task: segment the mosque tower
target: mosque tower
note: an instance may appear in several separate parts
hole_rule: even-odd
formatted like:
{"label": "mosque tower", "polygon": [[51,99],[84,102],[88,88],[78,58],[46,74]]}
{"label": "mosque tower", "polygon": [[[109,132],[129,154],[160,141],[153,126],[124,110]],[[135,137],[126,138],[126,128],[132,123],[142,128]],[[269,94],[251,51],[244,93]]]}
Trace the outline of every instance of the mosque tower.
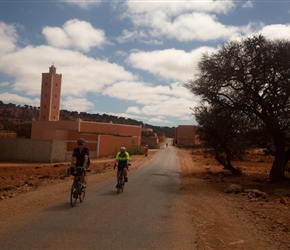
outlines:
{"label": "mosque tower", "polygon": [[40,104],[40,116],[39,120],[42,121],[59,121],[60,107],[61,85],[62,75],[60,74],[56,74],[56,68],[53,64],[49,69],[49,73],[42,73],[41,97]]}

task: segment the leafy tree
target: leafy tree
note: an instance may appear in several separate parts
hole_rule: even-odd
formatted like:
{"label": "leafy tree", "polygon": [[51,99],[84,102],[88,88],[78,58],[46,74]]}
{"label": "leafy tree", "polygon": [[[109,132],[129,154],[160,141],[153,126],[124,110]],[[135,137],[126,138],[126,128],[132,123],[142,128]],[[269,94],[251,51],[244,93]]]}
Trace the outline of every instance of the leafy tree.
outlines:
{"label": "leafy tree", "polygon": [[237,175],[242,175],[241,170],[237,168],[232,165],[232,160],[237,159],[242,159],[245,153],[246,145],[249,143],[243,133],[243,129],[244,123],[241,116],[236,112],[232,112],[227,109],[216,107],[218,106],[212,107],[201,106],[197,107],[193,110],[197,121],[201,126],[198,130],[199,135],[201,140],[208,146],[214,149],[215,155],[215,159],[226,169]]}
{"label": "leafy tree", "polygon": [[202,59],[199,64],[199,73],[196,79],[190,80],[186,86],[192,92],[196,95],[200,96],[202,100],[210,105],[222,107],[235,111],[239,110],[250,117],[254,116],[263,123],[264,128],[271,137],[274,145],[274,159],[269,178],[273,181],[279,181],[284,179],[284,172],[287,147],[287,132],[289,131],[290,119],[290,104],[289,100],[290,96],[290,41],[278,40],[271,41],[262,36],[255,36],[255,37],[229,43],[224,45],[216,52],[212,54],[204,54]]}

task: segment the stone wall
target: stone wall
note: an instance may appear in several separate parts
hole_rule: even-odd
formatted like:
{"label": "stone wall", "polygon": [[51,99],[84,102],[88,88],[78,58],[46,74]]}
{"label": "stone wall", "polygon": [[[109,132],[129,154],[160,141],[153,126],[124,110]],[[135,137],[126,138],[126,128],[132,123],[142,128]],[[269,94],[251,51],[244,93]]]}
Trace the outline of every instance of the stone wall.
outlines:
{"label": "stone wall", "polygon": [[40,162],[62,162],[67,161],[67,155],[66,148],[67,144],[65,141],[53,140],[47,141],[49,140],[38,140],[24,139],[20,139],[0,138],[0,161],[17,161]]}

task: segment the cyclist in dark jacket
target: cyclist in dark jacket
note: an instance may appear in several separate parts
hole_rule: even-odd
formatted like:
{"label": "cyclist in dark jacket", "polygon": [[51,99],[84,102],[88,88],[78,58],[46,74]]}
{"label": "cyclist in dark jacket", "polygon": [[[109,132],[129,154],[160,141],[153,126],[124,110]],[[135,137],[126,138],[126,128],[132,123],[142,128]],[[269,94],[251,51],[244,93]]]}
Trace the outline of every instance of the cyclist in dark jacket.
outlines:
{"label": "cyclist in dark jacket", "polygon": [[85,169],[86,170],[88,166],[89,153],[89,149],[85,147],[84,148],[85,141],[83,138],[79,138],[77,141],[78,147],[73,150],[71,161],[71,166],[78,167],[83,167],[83,171],[81,177],[82,187],[84,191],[86,187]]}

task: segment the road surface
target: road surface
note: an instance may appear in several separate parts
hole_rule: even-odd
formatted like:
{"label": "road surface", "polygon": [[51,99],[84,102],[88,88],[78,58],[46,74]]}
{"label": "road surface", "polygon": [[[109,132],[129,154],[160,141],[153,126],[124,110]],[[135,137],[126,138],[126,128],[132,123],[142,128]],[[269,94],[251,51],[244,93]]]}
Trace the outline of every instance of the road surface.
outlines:
{"label": "road surface", "polygon": [[69,203],[69,197],[65,197],[58,203],[41,208],[36,212],[22,211],[27,214],[24,218],[13,218],[4,223],[0,223],[0,249],[196,249],[196,234],[193,219],[189,213],[189,209],[179,194],[180,183],[178,171],[178,161],[175,149],[170,146],[160,150],[149,162],[135,170],[129,171],[129,181],[125,186],[124,192],[117,194],[115,189],[116,179],[112,178],[87,188],[86,196],[84,203],[79,203],[72,209]]}

